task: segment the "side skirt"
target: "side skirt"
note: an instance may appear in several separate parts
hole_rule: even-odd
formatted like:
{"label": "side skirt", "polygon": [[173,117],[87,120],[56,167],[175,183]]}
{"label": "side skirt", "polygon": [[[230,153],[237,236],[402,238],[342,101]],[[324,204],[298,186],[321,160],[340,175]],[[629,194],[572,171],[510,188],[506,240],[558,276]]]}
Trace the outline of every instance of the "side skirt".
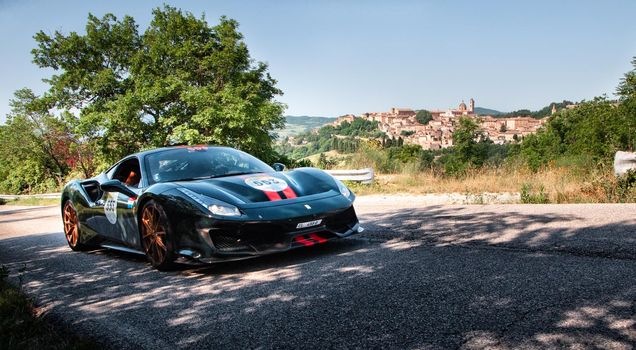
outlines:
{"label": "side skirt", "polygon": [[141,251],[123,246],[110,243],[101,243],[100,246],[101,247],[116,250],[134,254],[142,255],[146,255]]}

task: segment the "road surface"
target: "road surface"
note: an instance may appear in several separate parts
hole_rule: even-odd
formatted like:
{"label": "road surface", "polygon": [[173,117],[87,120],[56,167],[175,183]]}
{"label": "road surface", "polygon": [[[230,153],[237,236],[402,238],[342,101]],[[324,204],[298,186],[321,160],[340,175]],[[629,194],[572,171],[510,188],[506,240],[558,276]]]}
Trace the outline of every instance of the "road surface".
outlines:
{"label": "road surface", "polygon": [[10,268],[14,282],[20,274],[24,290],[34,298],[51,319],[67,324],[78,333],[91,336],[105,346],[134,349],[191,348],[239,349],[252,348],[365,348],[436,349],[589,348],[634,349],[636,341],[636,205],[467,205],[431,206],[412,197],[359,197],[356,206],[366,231],[355,238],[252,260],[201,267],[184,267],[169,273],[153,271],[141,257],[104,250],[81,253],[70,251],[63,237],[58,207],[32,208],[0,207],[0,263]]}

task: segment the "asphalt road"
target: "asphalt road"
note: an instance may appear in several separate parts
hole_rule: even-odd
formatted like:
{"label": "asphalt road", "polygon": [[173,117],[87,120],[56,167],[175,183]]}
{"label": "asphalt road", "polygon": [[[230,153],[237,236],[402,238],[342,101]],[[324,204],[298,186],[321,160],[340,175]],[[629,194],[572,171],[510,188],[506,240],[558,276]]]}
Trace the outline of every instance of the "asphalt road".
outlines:
{"label": "asphalt road", "polygon": [[103,250],[85,253],[72,252],[64,242],[58,208],[0,208],[0,263],[10,267],[14,281],[20,273],[24,290],[37,300],[49,317],[115,348],[145,349],[180,348],[206,349],[283,348],[393,348],[405,349],[558,348],[584,349],[589,348],[632,349],[636,343],[636,205],[513,205],[431,206],[410,197],[360,197],[356,205],[366,231],[355,238],[252,260],[204,267],[185,267],[170,273],[153,271],[141,257]]}

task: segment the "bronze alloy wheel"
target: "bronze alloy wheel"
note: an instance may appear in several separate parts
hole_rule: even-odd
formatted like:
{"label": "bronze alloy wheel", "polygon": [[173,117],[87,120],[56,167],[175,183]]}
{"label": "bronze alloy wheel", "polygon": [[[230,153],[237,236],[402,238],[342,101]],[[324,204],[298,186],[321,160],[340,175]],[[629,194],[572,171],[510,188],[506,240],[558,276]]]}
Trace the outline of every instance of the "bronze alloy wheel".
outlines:
{"label": "bronze alloy wheel", "polygon": [[168,236],[168,226],[164,211],[159,204],[151,200],[143,209],[141,217],[141,232],[143,248],[147,256],[154,267],[161,268],[166,267],[172,262],[171,253],[169,249]]}
{"label": "bronze alloy wheel", "polygon": [[70,201],[67,201],[64,206],[63,212],[63,216],[64,230],[67,241],[70,247],[74,249],[78,247],[79,235],[79,224],[77,214],[75,210]]}

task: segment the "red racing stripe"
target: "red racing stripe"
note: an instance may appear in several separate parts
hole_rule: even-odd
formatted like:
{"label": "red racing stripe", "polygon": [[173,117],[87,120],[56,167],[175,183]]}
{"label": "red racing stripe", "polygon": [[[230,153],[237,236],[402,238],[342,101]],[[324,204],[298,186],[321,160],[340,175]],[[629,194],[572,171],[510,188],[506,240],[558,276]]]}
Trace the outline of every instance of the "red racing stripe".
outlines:
{"label": "red racing stripe", "polygon": [[282,199],[280,195],[276,192],[270,191],[263,191],[269,199],[271,201],[281,200]]}
{"label": "red racing stripe", "polygon": [[297,242],[304,245],[305,246],[311,246],[315,244],[314,242],[307,239],[302,236],[297,236],[293,239]]}
{"label": "red racing stripe", "polygon": [[320,244],[323,243],[327,242],[327,239],[321,237],[314,233],[313,233],[309,235],[309,237]]}
{"label": "red racing stripe", "polygon": [[297,196],[291,187],[287,187],[282,191],[286,197],[288,199],[297,198]]}

